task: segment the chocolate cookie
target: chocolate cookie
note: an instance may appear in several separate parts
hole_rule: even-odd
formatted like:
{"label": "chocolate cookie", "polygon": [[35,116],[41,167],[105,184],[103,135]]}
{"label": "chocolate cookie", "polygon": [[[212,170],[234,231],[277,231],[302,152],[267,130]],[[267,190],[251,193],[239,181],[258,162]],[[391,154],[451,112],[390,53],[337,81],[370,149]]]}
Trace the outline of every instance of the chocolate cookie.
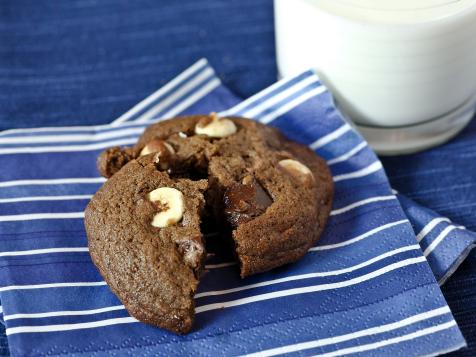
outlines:
{"label": "chocolate cookie", "polygon": [[[154,206],[147,212],[134,208],[141,202],[133,193],[139,183],[148,188],[140,192],[146,194],[158,187],[172,187],[182,191],[185,200],[201,201],[184,211],[198,222],[202,219],[218,222],[217,229],[231,232],[234,252],[239,262],[242,277],[261,272],[298,260],[315,244],[322,232],[331,209],[333,190],[332,178],[324,161],[308,148],[288,140],[276,129],[242,118],[220,118],[215,115],[205,116],[201,115],[178,118],[157,123],[146,130],[133,148],[113,148],[105,151],[98,159],[98,168],[102,175],[111,178],[93,199],[87,211],[86,219],[90,243],[94,261],[108,282],[118,275],[133,277],[129,269],[141,262],[143,270],[152,262],[141,260],[141,246],[128,248],[129,234],[143,235],[142,230],[147,233],[147,242],[152,241],[154,234],[161,243],[154,246],[156,257],[160,261],[168,260],[168,255],[181,257],[171,269],[181,269],[194,277],[193,283],[184,278],[173,293],[168,288],[166,297],[187,293],[180,311],[189,311],[189,315],[180,326],[189,326],[193,312],[192,295],[197,283],[197,271],[190,267],[175,245],[165,249],[164,236],[175,242],[181,237],[188,241],[196,242],[202,252],[204,248],[201,240],[190,237],[201,237],[199,224],[188,226],[185,234],[183,225],[191,222],[184,218],[163,228],[151,228]],[[125,302],[130,298],[123,288],[113,289],[132,314],[141,320],[182,333],[186,328],[179,329],[168,320],[172,316],[184,317],[162,307],[153,318],[146,318],[128,307],[132,304]],[[120,236],[110,238],[117,232],[115,226],[122,222],[118,215],[125,210],[116,207],[121,203],[127,210],[134,213],[133,221],[141,222],[140,229],[132,231],[128,226]],[[133,266],[114,266],[121,261],[110,258],[117,252],[110,240],[121,240],[121,260],[128,258]],[[156,309],[146,298],[140,305],[148,311]],[[148,174],[138,181],[132,178],[147,167]],[[131,194],[117,197],[126,185]],[[156,287],[152,296],[159,297],[161,287]],[[140,295],[135,293],[133,303],[139,303]],[[148,176],[162,179],[150,183]],[[106,230],[107,217],[114,215]],[[156,206],[154,212],[160,212],[164,207]],[[154,279],[159,286],[163,280]],[[200,197],[202,191],[206,204]]]}
{"label": "chocolate cookie", "polygon": [[105,183],[90,202],[85,213],[85,223],[88,236],[89,250],[93,261],[112,290],[117,295],[131,315],[142,321],[179,333],[188,332],[192,325],[194,310],[193,296],[196,290],[205,255],[205,250],[200,229],[200,217],[205,204],[203,193],[207,187],[206,180],[192,181],[188,179],[171,179],[168,175],[157,168],[153,155],[149,155],[130,162]]}

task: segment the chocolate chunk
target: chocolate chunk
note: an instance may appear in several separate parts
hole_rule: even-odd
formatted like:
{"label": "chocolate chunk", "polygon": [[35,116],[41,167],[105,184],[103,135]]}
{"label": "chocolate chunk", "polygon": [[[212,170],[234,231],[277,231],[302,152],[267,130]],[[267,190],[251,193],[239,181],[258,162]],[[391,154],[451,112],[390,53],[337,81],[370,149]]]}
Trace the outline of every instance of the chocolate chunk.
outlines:
{"label": "chocolate chunk", "polygon": [[235,227],[250,220],[255,217],[260,215],[272,204],[272,200],[263,188],[254,178],[250,179],[248,177],[244,179],[242,183],[235,183],[226,189],[224,196],[225,213],[230,224]]}

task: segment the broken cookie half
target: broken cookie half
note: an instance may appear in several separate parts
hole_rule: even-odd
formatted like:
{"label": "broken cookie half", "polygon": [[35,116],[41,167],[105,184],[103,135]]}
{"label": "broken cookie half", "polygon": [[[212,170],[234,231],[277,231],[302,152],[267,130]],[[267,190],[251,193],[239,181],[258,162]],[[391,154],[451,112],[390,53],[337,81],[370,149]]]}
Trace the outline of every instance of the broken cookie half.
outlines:
{"label": "broken cookie half", "polygon": [[131,315],[142,321],[179,333],[185,333],[191,329],[194,313],[193,297],[196,291],[205,255],[205,249],[200,230],[200,216],[205,204],[203,193],[207,187],[207,180],[192,181],[188,179],[171,180],[167,174],[158,170],[152,156],[147,156],[131,162],[126,165],[105,183],[89,204],[85,213],[85,222],[88,235],[89,250],[93,261],[112,290],[117,295]]}
{"label": "broken cookie half", "polygon": [[108,180],[92,199],[86,210],[85,219],[90,251],[93,261],[112,290],[124,304],[131,315],[142,321],[181,334],[191,329],[194,313],[194,296],[202,271],[207,248],[201,230],[203,220],[211,220],[233,240],[230,247],[239,262],[241,277],[261,272],[298,260],[315,244],[323,230],[331,209],[333,191],[332,178],[324,161],[307,148],[288,140],[277,130],[247,119],[237,118],[221,118],[214,114],[208,116],[190,116],[160,122],[148,128],[133,148],[109,148],[98,158],[98,169]]}

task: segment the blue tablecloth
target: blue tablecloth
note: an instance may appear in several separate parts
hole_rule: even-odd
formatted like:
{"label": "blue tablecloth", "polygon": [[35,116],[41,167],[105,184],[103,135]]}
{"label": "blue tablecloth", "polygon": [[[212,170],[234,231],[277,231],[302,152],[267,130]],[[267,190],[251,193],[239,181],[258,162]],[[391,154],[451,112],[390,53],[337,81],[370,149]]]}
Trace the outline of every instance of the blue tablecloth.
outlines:
{"label": "blue tablecloth", "polygon": [[[274,52],[272,0],[216,1],[86,1],[66,2],[15,1],[11,0],[0,4],[0,103],[0,129],[52,125],[73,125],[109,122],[200,57],[207,56],[225,84],[241,96],[248,96],[276,80],[276,69]],[[446,145],[420,154],[384,159],[384,164],[394,187],[403,193],[472,230],[476,230],[476,144],[476,120],[463,133]],[[470,347],[455,354],[471,356],[476,355],[476,255],[474,251],[459,270],[443,287],[445,294]]]}

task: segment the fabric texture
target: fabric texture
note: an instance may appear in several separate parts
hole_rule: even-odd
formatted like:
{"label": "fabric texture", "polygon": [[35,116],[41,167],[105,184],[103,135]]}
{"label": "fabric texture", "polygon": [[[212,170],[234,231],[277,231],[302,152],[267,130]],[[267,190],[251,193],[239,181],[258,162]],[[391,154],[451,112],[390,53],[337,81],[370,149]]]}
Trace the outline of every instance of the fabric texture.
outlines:
{"label": "fabric texture", "polygon": [[233,88],[238,95],[247,97],[276,81],[276,66],[274,55],[273,0],[208,0],[204,1],[148,0],[79,0],[75,1],[5,0],[0,2],[0,88],[0,129],[49,126],[103,124],[108,123],[177,75],[177,73],[204,56],[208,58],[226,85]]}
{"label": "fabric texture", "polygon": [[[332,98],[312,71],[284,80],[241,103],[213,77],[213,71],[202,62],[199,71],[170,91],[160,89],[156,99],[141,102],[129,117],[109,126],[5,131],[0,136],[0,165],[16,168],[0,174],[2,254],[3,269],[0,273],[0,296],[12,355],[73,353],[80,354],[101,353],[167,355],[197,354],[234,355],[262,351],[268,355],[290,352],[306,355],[366,352],[378,355],[424,355],[456,349],[465,344],[399,202],[391,190],[381,164],[369,147],[342,119],[332,104]],[[310,146],[326,159],[331,167],[336,187],[336,199],[327,230],[319,243],[299,263],[240,281],[235,266],[221,261],[211,261],[197,297],[197,326],[190,335],[179,337],[141,323],[130,317],[102,280],[89,258],[82,221],[82,212],[90,197],[104,180],[98,177],[94,164],[96,155],[107,146],[132,144],[147,124],[156,120],[159,113],[179,114],[207,112],[221,108],[223,115],[243,115],[280,128],[291,138]],[[204,71],[206,79],[182,89]],[[415,226],[428,224],[422,219]]]}

